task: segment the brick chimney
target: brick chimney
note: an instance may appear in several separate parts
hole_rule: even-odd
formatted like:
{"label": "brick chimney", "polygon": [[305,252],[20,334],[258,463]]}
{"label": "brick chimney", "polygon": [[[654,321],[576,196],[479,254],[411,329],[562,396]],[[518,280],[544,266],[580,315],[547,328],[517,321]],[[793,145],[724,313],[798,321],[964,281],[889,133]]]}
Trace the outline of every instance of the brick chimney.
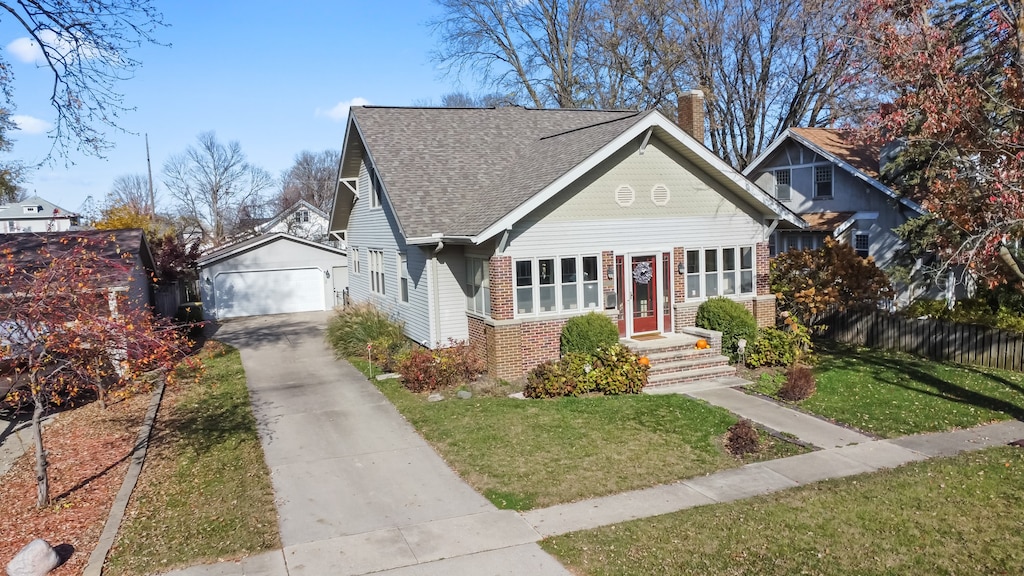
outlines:
{"label": "brick chimney", "polygon": [[693,137],[699,142],[704,143],[705,127],[704,96],[702,90],[692,90],[687,93],[681,94],[677,97],[678,107],[678,124],[682,129]]}

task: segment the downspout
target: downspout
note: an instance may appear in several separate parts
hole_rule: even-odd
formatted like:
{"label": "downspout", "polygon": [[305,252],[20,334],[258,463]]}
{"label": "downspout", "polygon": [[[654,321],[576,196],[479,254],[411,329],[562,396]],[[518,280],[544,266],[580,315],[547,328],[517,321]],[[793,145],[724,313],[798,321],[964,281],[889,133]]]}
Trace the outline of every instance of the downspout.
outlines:
{"label": "downspout", "polygon": [[[431,274],[433,282],[431,292],[433,307],[434,324],[435,328],[432,335],[435,337],[435,341],[440,342],[440,334],[441,324],[439,294],[438,256],[444,245],[442,241],[439,241],[431,257]],[[426,344],[430,348],[432,343]]]}

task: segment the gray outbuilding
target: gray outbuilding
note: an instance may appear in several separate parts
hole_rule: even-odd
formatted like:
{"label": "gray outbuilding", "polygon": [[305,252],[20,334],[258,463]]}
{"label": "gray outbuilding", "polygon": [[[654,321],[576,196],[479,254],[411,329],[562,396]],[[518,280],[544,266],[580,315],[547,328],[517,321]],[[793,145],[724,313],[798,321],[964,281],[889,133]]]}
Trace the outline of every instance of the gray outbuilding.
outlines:
{"label": "gray outbuilding", "polygon": [[342,304],[348,281],[347,255],[345,251],[284,233],[277,233],[253,238],[223,248],[205,256],[198,261],[200,272],[200,289],[204,306],[204,314],[209,319],[328,310]]}

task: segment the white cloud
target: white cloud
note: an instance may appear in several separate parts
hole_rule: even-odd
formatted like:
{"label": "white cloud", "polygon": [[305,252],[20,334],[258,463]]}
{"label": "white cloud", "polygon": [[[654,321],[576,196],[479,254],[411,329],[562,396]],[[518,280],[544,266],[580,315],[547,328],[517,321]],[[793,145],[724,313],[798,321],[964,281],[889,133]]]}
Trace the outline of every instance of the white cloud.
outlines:
{"label": "white cloud", "polygon": [[[73,56],[88,59],[100,57],[100,51],[96,48],[87,44],[83,41],[78,42],[77,52],[74,44],[66,37],[62,37],[52,30],[42,30],[37,34],[40,40],[58,54],[62,54],[66,59]],[[16,59],[26,63],[45,64],[45,59],[39,44],[34,38],[26,37],[20,37],[9,43],[6,48]],[[115,65],[119,62],[115,56],[109,59]]]}
{"label": "white cloud", "polygon": [[9,118],[17,125],[18,129],[27,134],[39,134],[47,132],[51,127],[50,123],[41,119],[26,115],[13,115]]}
{"label": "white cloud", "polygon": [[43,58],[43,54],[38,44],[35,40],[28,37],[24,37],[16,39],[7,45],[7,50],[17,59],[23,62],[30,63],[39,63]]}
{"label": "white cloud", "polygon": [[315,112],[315,116],[325,116],[333,120],[338,122],[346,120],[348,117],[350,107],[355,106],[365,106],[371,103],[367,100],[360,97],[356,97],[348,101],[341,101],[333,107],[326,110],[317,108]]}

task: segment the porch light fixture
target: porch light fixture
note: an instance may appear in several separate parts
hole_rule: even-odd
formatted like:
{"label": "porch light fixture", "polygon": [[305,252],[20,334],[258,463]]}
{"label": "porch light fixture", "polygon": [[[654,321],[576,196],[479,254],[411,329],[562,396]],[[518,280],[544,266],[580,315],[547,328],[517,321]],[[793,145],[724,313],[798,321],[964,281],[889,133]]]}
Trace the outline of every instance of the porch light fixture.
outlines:
{"label": "porch light fixture", "polygon": [[686,272],[686,268],[684,263],[680,262],[679,264],[678,262],[677,270],[679,275],[684,275]]}
{"label": "porch light fixture", "polygon": [[612,266],[608,266],[606,271],[607,279],[613,279],[614,277],[614,267]]}

